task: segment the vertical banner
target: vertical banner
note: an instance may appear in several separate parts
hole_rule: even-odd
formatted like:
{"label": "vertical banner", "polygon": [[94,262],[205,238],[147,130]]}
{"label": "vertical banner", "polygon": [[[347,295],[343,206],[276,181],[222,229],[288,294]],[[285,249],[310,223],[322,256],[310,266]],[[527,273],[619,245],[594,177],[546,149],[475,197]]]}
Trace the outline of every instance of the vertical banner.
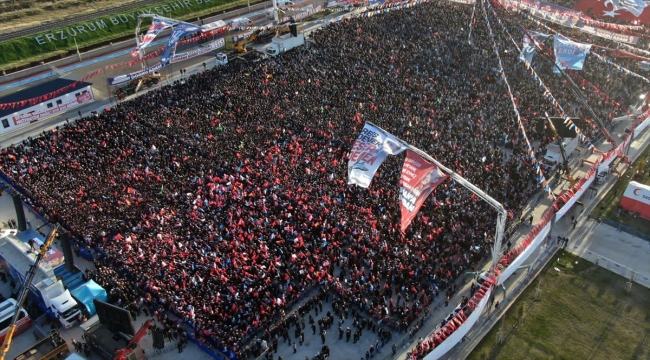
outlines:
{"label": "vertical banner", "polygon": [[171,35],[168,40],[165,50],[161,58],[161,63],[163,67],[169,64],[171,56],[171,52],[177,42],[184,36],[195,33],[201,29],[200,27],[191,24],[185,23],[181,23],[174,29]]}
{"label": "vertical banner", "polygon": [[[572,41],[557,35],[554,35],[554,51],[556,58],[556,63],[560,69],[565,69],[582,70],[586,56],[589,52],[592,44],[585,44]],[[555,67],[554,72],[559,72]]]}
{"label": "vertical banner", "polygon": [[131,53],[132,57],[137,57],[141,51],[151,43],[159,33],[168,28],[177,24],[178,23],[172,22],[168,22],[164,20],[157,17],[154,17],[150,26],[147,32],[143,38],[139,46]]}
{"label": "vertical banner", "polygon": [[524,61],[531,63],[536,50],[536,46],[535,43],[541,43],[545,41],[550,35],[529,30],[528,35],[524,34],[522,51],[524,55]]}
{"label": "vertical banner", "polygon": [[406,146],[402,145],[397,138],[390,134],[385,132],[370,124],[365,124],[363,129],[360,135],[353,145],[349,155],[348,170],[349,179],[347,184],[355,184],[363,188],[368,188],[378,168],[388,155],[396,155],[407,149]]}
{"label": "vertical banner", "polygon": [[449,176],[444,173],[435,165],[428,162],[418,154],[409,150],[405,159],[400,180],[400,190],[401,226],[401,231],[405,232],[410,223],[415,216],[426,199],[434,189]]}

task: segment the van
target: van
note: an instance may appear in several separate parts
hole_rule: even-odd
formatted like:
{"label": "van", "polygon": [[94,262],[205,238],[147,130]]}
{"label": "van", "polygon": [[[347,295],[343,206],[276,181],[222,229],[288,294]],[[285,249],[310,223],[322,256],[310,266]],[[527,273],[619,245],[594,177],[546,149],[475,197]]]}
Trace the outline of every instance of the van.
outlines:
{"label": "van", "polygon": [[296,4],[292,1],[288,0],[277,0],[277,6],[292,6]]}
{"label": "van", "polygon": [[[0,342],[3,342],[6,336],[8,330],[12,322],[17,306],[16,300],[10,298],[0,304]],[[31,320],[26,310],[21,307],[17,322],[16,323],[16,328],[14,332],[14,337],[28,329],[31,325]]]}

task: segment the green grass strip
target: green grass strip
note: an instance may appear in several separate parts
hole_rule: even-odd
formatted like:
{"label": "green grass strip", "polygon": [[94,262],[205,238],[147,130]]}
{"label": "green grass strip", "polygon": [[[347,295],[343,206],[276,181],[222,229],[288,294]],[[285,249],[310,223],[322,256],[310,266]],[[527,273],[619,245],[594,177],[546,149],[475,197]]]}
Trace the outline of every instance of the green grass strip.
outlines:
{"label": "green grass strip", "polygon": [[[81,48],[108,42],[117,39],[134,34],[138,15],[144,13],[151,13],[180,20],[195,20],[199,16],[214,13],[238,6],[249,4],[248,0],[176,0],[137,9],[126,13],[107,16],[46,32],[28,36],[0,43],[0,70],[10,70],[14,68],[60,54],[63,55],[70,51],[75,49],[75,44]],[[150,23],[150,19],[144,19],[141,28],[145,32]],[[259,1],[251,1],[251,5]]]}

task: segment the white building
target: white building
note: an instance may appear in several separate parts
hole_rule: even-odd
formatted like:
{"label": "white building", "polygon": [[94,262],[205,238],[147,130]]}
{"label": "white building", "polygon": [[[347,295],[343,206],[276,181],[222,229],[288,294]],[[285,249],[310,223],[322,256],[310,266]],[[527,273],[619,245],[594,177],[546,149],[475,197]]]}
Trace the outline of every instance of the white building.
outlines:
{"label": "white building", "polygon": [[[30,88],[24,89],[0,98],[0,104],[17,103],[15,107],[0,109],[0,135],[7,133],[29,124],[55,116],[95,100],[93,92],[90,83],[66,79],[56,79]],[[56,96],[46,100],[45,96],[56,92],[59,91]],[[29,99],[38,99],[30,103]]]}

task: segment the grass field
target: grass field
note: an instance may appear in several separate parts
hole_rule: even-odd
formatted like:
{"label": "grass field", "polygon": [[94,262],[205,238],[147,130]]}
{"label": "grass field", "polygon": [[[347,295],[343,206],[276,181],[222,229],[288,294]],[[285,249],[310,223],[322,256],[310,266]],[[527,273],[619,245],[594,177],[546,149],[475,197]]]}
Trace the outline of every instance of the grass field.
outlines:
{"label": "grass field", "polygon": [[[473,360],[495,359],[502,360],[541,359],[646,360],[650,358],[650,289],[634,284],[629,295],[625,292],[626,279],[611,272],[561,250],[540,275],[520,296],[504,316],[480,343],[468,359]],[[497,343],[497,332],[503,331],[503,341],[501,345]],[[535,300],[538,281],[541,292],[539,299]]]}
{"label": "grass field", "polygon": [[[108,8],[118,7],[124,5],[136,2],[138,0],[96,0],[92,1],[78,0],[59,0],[54,3],[50,1],[22,1],[20,7],[29,6],[16,11],[7,12],[3,11],[0,15],[0,32],[4,32],[13,31],[38,25],[50,22],[50,21],[64,19],[91,13]],[[9,5],[4,5],[1,9]]]}
{"label": "grass field", "polygon": [[[139,13],[154,11],[162,11],[164,16],[182,20],[194,20],[198,17],[221,12],[239,6],[246,6],[250,0],[194,0],[188,1],[193,6],[185,6],[181,7],[177,5],[179,0],[173,1],[169,0],[156,5],[159,10],[151,6],[144,8],[132,10],[127,14],[116,15],[101,17],[91,21],[73,25],[54,31],[24,37],[0,43],[0,70],[10,71],[22,66],[56,56],[64,56],[77,46],[82,48],[133,35]],[[143,21],[141,28],[145,32],[151,21]],[[81,27],[87,31],[82,32],[74,30]],[[255,4],[261,0],[252,0],[249,4]]]}
{"label": "grass field", "polygon": [[647,234],[650,234],[650,221],[622,212],[619,215],[619,209],[618,205],[625,190],[630,181],[634,181],[645,184],[650,184],[650,148],[649,146],[616,183],[591,213],[591,217],[605,217],[622,224],[633,228]]}

